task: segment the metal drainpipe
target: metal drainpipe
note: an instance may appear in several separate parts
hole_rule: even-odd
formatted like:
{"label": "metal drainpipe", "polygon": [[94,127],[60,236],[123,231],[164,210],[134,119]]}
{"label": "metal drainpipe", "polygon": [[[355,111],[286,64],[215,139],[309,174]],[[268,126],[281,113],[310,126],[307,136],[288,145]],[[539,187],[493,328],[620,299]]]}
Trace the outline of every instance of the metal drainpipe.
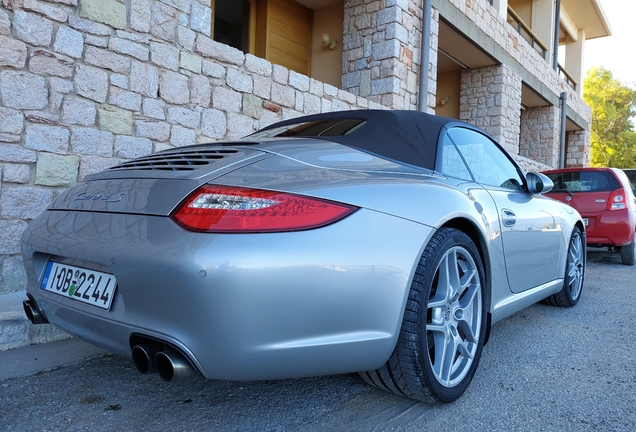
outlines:
{"label": "metal drainpipe", "polygon": [[431,22],[432,16],[431,9],[432,7],[431,0],[424,0],[423,10],[422,27],[421,52],[420,58],[421,58],[419,95],[418,110],[425,113],[427,110],[428,84],[428,73],[430,61],[430,44]]}
{"label": "metal drainpipe", "polygon": [[561,121],[560,138],[560,163],[559,168],[565,168],[566,156],[566,126],[567,102],[568,92],[562,92],[560,96]]}
{"label": "metal drainpipe", "polygon": [[560,23],[560,6],[561,2],[560,0],[556,0],[555,13],[554,33],[553,52],[553,70],[557,72],[558,66],[558,51],[559,45]]}

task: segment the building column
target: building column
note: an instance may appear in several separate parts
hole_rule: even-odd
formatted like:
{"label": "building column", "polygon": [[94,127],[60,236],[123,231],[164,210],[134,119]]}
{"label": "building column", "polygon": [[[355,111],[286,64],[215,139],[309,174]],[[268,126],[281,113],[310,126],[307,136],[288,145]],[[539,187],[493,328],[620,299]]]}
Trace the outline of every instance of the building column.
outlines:
{"label": "building column", "polygon": [[560,133],[560,110],[555,106],[543,106],[524,109],[521,114],[520,141],[519,155],[526,157],[554,168],[559,167]]}
{"label": "building column", "polygon": [[492,66],[464,71],[461,78],[460,101],[460,119],[479,127],[489,133],[508,151],[514,155],[519,154],[519,140],[522,79],[507,67],[503,66]]}
{"label": "building column", "polygon": [[565,63],[565,68],[570,76],[577,82],[577,92],[581,97],[583,94],[583,90],[584,72],[583,68],[584,62],[584,47],[586,35],[584,30],[579,30],[578,39],[574,42],[567,44],[565,56],[566,56]]}
{"label": "building column", "polygon": [[548,49],[545,60],[552,64],[552,57],[554,49],[554,39],[559,36],[555,34],[554,25],[556,12],[554,0],[533,0],[532,5],[532,22],[527,24],[529,25],[534,33]]}
{"label": "building column", "polygon": [[[395,0],[391,1],[377,0],[347,0],[344,7],[343,66],[342,89],[393,109],[417,110],[419,85],[421,32],[422,24],[422,0]],[[426,69],[429,74],[429,96],[435,85],[437,52],[430,52],[431,63]],[[437,46],[438,13],[433,13],[431,44]],[[430,102],[435,98],[428,96],[429,111],[434,112]]]}
{"label": "building column", "polygon": [[590,163],[590,141],[588,131],[584,130],[572,131],[567,134],[567,144],[566,163],[566,167],[587,167]]}

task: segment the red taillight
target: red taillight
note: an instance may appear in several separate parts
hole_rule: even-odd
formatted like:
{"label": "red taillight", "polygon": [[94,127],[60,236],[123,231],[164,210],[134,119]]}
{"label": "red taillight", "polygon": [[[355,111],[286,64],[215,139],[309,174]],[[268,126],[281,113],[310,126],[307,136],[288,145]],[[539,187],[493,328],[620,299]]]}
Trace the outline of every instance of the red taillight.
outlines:
{"label": "red taillight", "polygon": [[325,226],[343,218],[355,211],[356,207],[319,199],[290,194],[264,190],[228,186],[204,185],[193,192],[181,203],[171,217],[174,221],[187,230],[200,232],[239,233],[278,232],[305,230]]}
{"label": "red taillight", "polygon": [[612,192],[610,195],[607,206],[607,210],[618,210],[627,208],[627,204],[626,195],[624,189],[620,188]]}

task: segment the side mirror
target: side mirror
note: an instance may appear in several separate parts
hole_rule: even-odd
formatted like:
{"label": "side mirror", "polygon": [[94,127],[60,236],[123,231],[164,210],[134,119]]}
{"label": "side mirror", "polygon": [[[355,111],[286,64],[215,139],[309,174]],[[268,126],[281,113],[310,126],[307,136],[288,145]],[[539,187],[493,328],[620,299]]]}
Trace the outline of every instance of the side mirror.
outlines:
{"label": "side mirror", "polygon": [[529,172],[526,176],[526,180],[528,191],[532,194],[543,194],[548,192],[554,188],[554,184],[550,178],[543,174],[534,172]]}

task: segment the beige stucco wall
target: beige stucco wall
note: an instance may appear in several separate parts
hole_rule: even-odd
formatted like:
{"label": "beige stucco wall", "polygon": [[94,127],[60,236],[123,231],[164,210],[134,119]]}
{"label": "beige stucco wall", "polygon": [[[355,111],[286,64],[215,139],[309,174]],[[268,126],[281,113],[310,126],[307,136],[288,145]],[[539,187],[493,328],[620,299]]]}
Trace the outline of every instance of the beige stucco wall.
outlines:
{"label": "beige stucco wall", "polygon": [[460,96],[461,78],[462,70],[456,70],[437,75],[437,93],[435,109],[435,114],[446,117],[459,118],[460,112]]}
{"label": "beige stucco wall", "polygon": [[515,12],[527,25],[532,26],[532,1],[526,0],[508,0],[508,4]]}
{"label": "beige stucco wall", "polygon": [[[312,49],[311,76],[315,79],[332,85],[340,88],[342,85],[342,43],[344,12],[344,0],[329,6],[315,10],[313,14]],[[333,50],[321,43],[321,36],[325,33],[329,34],[332,39],[337,41],[337,46]]]}

